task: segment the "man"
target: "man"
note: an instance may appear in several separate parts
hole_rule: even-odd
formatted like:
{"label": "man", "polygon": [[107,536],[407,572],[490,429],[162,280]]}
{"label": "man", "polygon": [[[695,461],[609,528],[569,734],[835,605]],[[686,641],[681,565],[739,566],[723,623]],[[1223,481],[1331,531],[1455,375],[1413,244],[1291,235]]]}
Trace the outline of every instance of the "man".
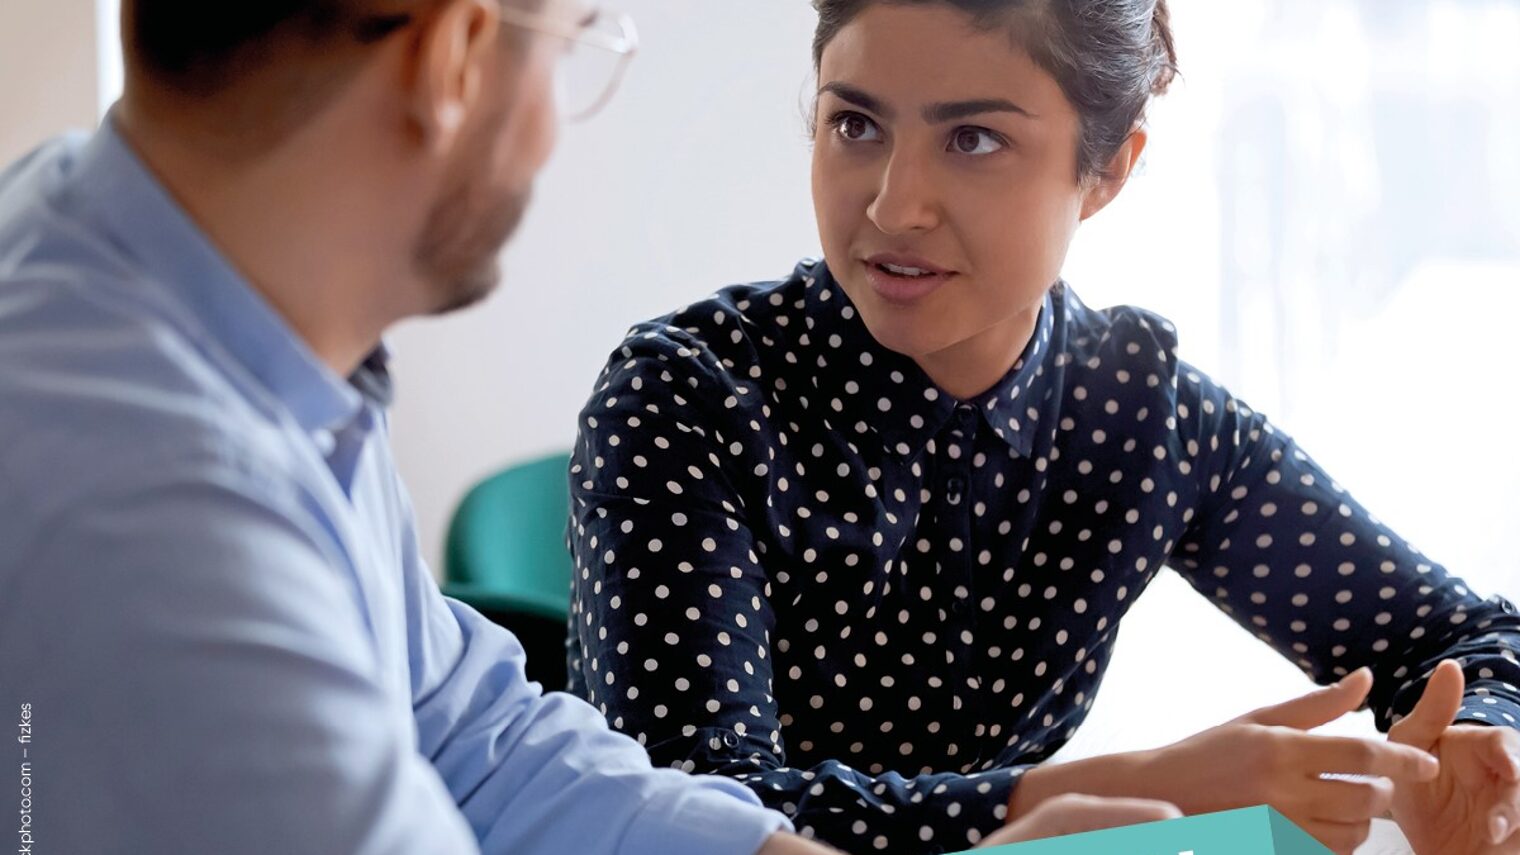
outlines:
{"label": "man", "polygon": [[[381,333],[401,318],[456,309],[482,298],[497,282],[496,254],[518,221],[554,139],[553,68],[569,42],[588,37],[587,17],[560,0],[498,5],[498,0],[271,0],[228,7],[185,0],[128,0],[124,10],[126,93],[96,135],[47,144],[0,175],[0,660],[0,703],[31,714],[32,834],[38,852],[351,853],[779,853],[820,851],[736,783],[652,769],[638,743],[610,732],[591,707],[526,682],[518,642],[465,606],[442,597],[418,552],[412,514],[388,449],[385,408],[391,394]],[[992,842],[1176,815],[1166,805],[1088,801],[1057,803]]]}

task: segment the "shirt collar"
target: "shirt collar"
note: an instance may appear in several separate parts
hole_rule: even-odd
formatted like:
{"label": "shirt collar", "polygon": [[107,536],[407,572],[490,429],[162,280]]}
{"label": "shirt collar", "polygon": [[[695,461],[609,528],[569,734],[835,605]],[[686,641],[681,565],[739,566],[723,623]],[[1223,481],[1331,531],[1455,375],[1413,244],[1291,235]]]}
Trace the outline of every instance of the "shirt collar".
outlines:
{"label": "shirt collar", "polygon": [[988,390],[969,402],[977,407],[995,434],[1023,456],[1030,456],[1037,433],[1050,428],[1040,424],[1043,415],[1050,410],[1051,373],[1048,369],[1059,302],[1054,295],[1065,286],[1058,282],[1043,298],[1035,328],[1023,352],[1003,378]]}
{"label": "shirt collar", "polygon": [[189,334],[204,336],[198,345],[229,354],[292,414],[307,432],[340,429],[353,421],[367,399],[382,406],[389,402],[388,350],[381,346],[364,362],[351,384],[339,377],[319,359],[269,303],[229,263],[132,150],[109,114],[84,150],[72,193],[83,211],[97,219],[121,251],[134,258],[153,285],[164,290],[173,303],[190,315]]}
{"label": "shirt collar", "polygon": [[1019,455],[1028,457],[1041,426],[1042,409],[1047,408],[1051,372],[1047,370],[1059,301],[1049,293],[1044,297],[1036,327],[1023,353],[1004,377],[985,392],[962,403],[940,389],[911,358],[885,348],[870,334],[852,303],[823,262],[799,269],[804,281],[807,329],[800,342],[809,351],[813,384],[824,398],[821,404],[848,424],[862,424],[881,438],[886,449],[904,459],[915,459],[961,406],[975,408],[993,432]]}

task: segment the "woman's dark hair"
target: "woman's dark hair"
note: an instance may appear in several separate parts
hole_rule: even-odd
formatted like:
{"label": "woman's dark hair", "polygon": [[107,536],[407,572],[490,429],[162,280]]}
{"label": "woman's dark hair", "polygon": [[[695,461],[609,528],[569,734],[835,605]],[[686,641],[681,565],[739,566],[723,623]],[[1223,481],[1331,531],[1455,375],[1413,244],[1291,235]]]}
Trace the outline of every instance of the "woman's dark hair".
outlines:
{"label": "woman's dark hair", "polygon": [[1078,154],[1079,173],[1083,177],[1098,176],[1141,120],[1151,98],[1165,92],[1177,74],[1177,60],[1166,0],[812,0],[819,17],[813,48],[815,70],[820,64],[824,50],[840,30],[874,2],[906,5],[945,4],[966,13],[976,28],[986,30],[1006,29],[1019,47],[1056,80],[1080,116],[1082,128]]}

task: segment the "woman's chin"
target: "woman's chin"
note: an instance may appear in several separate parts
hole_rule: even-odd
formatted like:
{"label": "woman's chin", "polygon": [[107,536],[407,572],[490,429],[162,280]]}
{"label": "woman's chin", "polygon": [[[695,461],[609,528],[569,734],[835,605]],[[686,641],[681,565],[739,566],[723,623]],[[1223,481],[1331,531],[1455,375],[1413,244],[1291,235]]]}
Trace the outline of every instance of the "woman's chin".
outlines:
{"label": "woman's chin", "polygon": [[884,348],[917,361],[925,355],[932,353],[939,349],[938,337],[927,335],[921,325],[912,324],[912,318],[895,318],[872,324],[871,319],[866,319],[866,325],[874,340]]}
{"label": "woman's chin", "polygon": [[860,314],[860,318],[875,341],[886,349],[916,360],[943,348],[953,341],[953,337],[946,335],[940,328],[933,305],[926,301],[908,305],[897,304],[881,299],[868,285],[862,293],[846,289]]}

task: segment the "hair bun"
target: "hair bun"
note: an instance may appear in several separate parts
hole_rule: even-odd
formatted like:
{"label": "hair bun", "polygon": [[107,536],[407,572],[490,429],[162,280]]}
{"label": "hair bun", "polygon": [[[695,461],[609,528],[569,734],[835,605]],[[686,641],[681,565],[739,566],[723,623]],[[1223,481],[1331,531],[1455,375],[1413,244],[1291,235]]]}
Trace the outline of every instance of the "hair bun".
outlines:
{"label": "hair bun", "polygon": [[1152,16],[1152,40],[1155,68],[1152,78],[1151,90],[1153,95],[1159,96],[1166,92],[1178,74],[1178,61],[1167,0],[1156,0]]}

